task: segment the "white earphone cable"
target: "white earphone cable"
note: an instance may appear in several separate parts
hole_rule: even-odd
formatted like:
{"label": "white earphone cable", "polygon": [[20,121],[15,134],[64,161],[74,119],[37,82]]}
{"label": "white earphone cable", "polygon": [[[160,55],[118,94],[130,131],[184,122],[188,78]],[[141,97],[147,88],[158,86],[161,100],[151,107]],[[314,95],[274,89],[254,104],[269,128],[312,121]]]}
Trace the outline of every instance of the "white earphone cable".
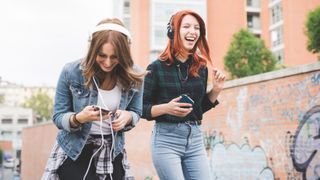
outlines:
{"label": "white earphone cable", "polygon": [[101,144],[99,148],[97,149],[95,153],[94,152],[90,159],[86,172],[83,178],[83,180],[85,180],[86,177],[88,173],[93,159],[96,154],[103,148],[104,142],[104,138],[102,130],[102,112],[101,107],[99,107],[100,115],[100,126],[101,140]]}
{"label": "white earphone cable", "polygon": [[[100,133],[102,141],[101,139],[101,145],[93,154],[90,159],[86,172],[83,178],[83,180],[85,180],[86,177],[88,173],[93,159],[96,154],[103,148],[104,142],[104,138],[102,128],[102,122],[103,120],[101,107],[99,105],[100,121]],[[112,152],[114,147],[114,143],[115,137],[112,126],[112,121],[116,116],[113,112],[111,115],[110,127],[111,131],[112,141],[110,151],[110,161],[112,161]],[[93,76],[93,80],[98,92],[98,98],[99,96],[104,107],[108,109],[103,99],[103,97],[98,89],[99,89],[95,79]],[[110,179],[113,180],[112,176],[112,172],[110,175]]]}

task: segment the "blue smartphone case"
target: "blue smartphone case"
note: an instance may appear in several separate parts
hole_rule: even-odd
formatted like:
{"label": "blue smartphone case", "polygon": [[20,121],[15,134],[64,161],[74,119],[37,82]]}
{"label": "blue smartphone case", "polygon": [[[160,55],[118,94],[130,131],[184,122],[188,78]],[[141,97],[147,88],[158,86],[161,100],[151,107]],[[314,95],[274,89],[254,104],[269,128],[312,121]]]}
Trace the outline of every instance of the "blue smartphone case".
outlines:
{"label": "blue smartphone case", "polygon": [[179,102],[188,103],[192,104],[193,106],[194,102],[188,95],[184,94],[181,95],[182,97]]}

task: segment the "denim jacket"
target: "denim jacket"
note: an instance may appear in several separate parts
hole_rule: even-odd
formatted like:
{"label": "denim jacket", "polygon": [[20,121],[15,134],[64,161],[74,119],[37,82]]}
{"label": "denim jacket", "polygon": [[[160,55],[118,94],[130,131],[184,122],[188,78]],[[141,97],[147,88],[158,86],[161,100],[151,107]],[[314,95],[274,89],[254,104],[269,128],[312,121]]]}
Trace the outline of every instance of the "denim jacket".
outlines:
{"label": "denim jacket", "polygon": [[[92,122],[87,122],[78,128],[71,128],[69,122],[70,116],[82,110],[87,105],[97,105],[98,92],[95,86],[94,86],[89,89],[84,86],[84,78],[82,74],[81,59],[76,61],[72,62],[65,65],[60,75],[57,86],[55,97],[53,120],[55,124],[60,130],[57,136],[57,142],[65,152],[71,159],[76,160],[80,154],[88,138]],[[135,87],[131,86],[128,91],[122,88],[119,109],[131,112],[132,116],[132,123],[120,131],[115,134],[115,141],[113,154],[113,158],[123,151],[125,142],[124,137],[124,131],[127,131],[133,128],[139,120],[142,114],[142,106],[143,86]],[[139,67],[133,66],[134,71],[139,71]]]}

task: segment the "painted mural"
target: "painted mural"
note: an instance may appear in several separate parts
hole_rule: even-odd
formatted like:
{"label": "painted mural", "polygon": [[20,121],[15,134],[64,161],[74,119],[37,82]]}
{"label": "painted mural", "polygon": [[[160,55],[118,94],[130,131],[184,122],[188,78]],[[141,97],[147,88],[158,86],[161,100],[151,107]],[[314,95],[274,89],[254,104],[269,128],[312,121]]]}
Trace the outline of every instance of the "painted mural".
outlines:
{"label": "painted mural", "polygon": [[292,150],[292,158],[294,166],[297,170],[303,173],[303,180],[320,180],[320,105],[317,105],[309,110],[305,115],[300,123],[294,139]]}
{"label": "painted mural", "polygon": [[221,103],[224,108],[224,112],[216,112],[216,120],[209,123],[205,133],[204,132],[205,143],[209,157],[212,174],[212,179],[237,179],[290,180],[320,180],[320,72],[315,72],[308,75],[293,79],[287,78],[284,80],[275,80],[247,86],[239,87],[236,91],[233,89],[224,93],[222,98],[227,101]]}
{"label": "painted mural", "polygon": [[268,165],[267,158],[265,153],[261,147],[257,147],[251,148],[248,144],[244,144],[240,147],[236,144],[231,144],[226,147],[221,143],[214,145],[212,151],[212,155],[210,159],[211,164],[212,176],[213,179],[259,179],[264,180],[275,179],[272,171]]}

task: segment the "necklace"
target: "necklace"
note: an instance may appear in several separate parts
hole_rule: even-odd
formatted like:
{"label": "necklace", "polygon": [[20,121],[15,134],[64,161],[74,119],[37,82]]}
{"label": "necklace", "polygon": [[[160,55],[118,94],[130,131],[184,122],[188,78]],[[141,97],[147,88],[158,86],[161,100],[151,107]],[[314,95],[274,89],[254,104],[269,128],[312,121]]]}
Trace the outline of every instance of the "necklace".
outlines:
{"label": "necklace", "polygon": [[186,82],[188,80],[189,72],[189,65],[187,65],[187,68],[186,75],[184,78],[181,72],[180,64],[177,65],[178,70],[178,74],[179,78],[182,82]]}

